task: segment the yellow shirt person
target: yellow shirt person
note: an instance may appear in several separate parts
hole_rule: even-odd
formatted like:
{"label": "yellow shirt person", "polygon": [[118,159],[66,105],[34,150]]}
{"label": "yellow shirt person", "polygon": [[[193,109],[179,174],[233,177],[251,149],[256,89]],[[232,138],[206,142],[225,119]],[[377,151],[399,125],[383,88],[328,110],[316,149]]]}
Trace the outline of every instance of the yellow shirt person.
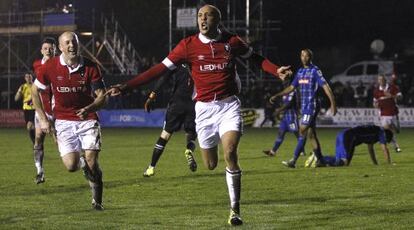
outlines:
{"label": "yellow shirt person", "polygon": [[31,93],[31,89],[33,81],[33,77],[30,73],[26,73],[24,78],[26,82],[20,86],[15,96],[15,101],[23,100],[23,107],[24,117],[28,131],[30,132],[30,136],[32,140],[33,144],[34,142],[34,122],[35,110],[33,106]]}
{"label": "yellow shirt person", "polygon": [[21,85],[18,92],[20,91],[21,96],[23,99],[23,110],[32,110],[34,109],[32,101],[31,92],[31,88],[32,84],[30,83],[23,83],[25,84]]}

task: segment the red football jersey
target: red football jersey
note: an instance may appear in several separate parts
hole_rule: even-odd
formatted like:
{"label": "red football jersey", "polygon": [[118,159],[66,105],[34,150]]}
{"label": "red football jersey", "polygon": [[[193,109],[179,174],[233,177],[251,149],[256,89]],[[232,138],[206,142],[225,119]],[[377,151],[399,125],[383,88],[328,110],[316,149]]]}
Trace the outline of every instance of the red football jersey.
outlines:
{"label": "red football jersey", "polygon": [[[62,56],[52,58],[48,61],[39,69],[35,83],[40,89],[44,90],[48,86],[50,86],[54,99],[54,104],[53,113],[56,119],[80,121],[80,118],[76,115],[76,111],[90,104],[94,101],[92,89],[104,88],[103,80],[97,65],[88,59],[82,57],[80,63],[76,68],[72,69],[65,64]],[[89,113],[86,120],[96,119],[98,118],[96,113]]]}
{"label": "red football jersey", "polygon": [[389,85],[388,83],[384,88],[380,86],[375,88],[374,93],[374,101],[378,102],[378,104],[380,111],[380,115],[383,116],[393,116],[398,114],[398,107],[397,107],[395,99],[391,97],[388,97],[384,94],[387,92],[394,96],[401,94],[399,90],[398,86],[397,86],[393,84]]}
{"label": "red football jersey", "polygon": [[[52,94],[50,90],[50,87],[47,87],[45,90],[41,91],[40,95],[44,110],[47,114],[52,115]],[[33,63],[33,69],[36,76],[39,74],[37,73],[42,65],[45,63],[42,59],[38,59],[40,60],[35,60]]]}
{"label": "red football jersey", "polygon": [[167,58],[161,62],[171,70],[175,69],[177,65],[184,63],[188,63],[191,69],[191,75],[194,81],[196,93],[195,100],[200,101],[209,101],[222,99],[234,95],[238,93],[240,89],[240,81],[236,73],[236,57],[249,58],[252,53],[252,49],[239,37],[224,31],[220,33],[217,39],[209,39],[200,33],[183,39],[170,53]]}

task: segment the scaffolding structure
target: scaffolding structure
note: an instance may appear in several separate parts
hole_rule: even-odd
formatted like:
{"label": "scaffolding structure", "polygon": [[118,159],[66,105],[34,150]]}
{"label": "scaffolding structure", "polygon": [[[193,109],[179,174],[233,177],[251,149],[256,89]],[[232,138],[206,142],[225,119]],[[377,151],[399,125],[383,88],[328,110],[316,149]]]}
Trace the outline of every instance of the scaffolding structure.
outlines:
{"label": "scaffolding structure", "polygon": [[[7,85],[7,92],[3,90],[1,97],[7,97],[7,106],[4,106],[2,101],[2,108],[10,108],[10,103],[12,96],[12,89],[16,88],[11,79],[23,76],[23,73],[32,71],[31,64],[35,58],[40,58],[39,46],[42,39],[46,36],[56,37],[64,31],[77,31],[80,39],[80,51],[99,65],[103,73],[109,75],[136,75],[140,70],[141,57],[128,37],[125,31],[116,19],[113,14],[108,17],[101,13],[97,13],[94,9],[84,12],[73,9],[67,12],[57,11],[12,12],[0,13],[0,55],[8,61],[0,62],[0,85]],[[253,45],[256,51],[266,56],[276,53],[277,48],[272,38],[278,35],[281,29],[281,22],[277,20],[265,20],[263,16],[263,0],[252,1],[227,0],[214,2],[222,11],[223,16],[221,26],[230,31],[235,32]],[[198,8],[206,3],[205,1],[169,0],[169,43],[170,48],[188,34],[197,32],[197,27],[189,28],[178,28],[173,21],[176,17],[176,9],[189,7]],[[250,83],[258,79],[262,81],[262,71],[252,70],[249,62],[239,59],[238,64],[238,72],[243,84],[248,88]]]}
{"label": "scaffolding structure", "polygon": [[2,105],[2,107],[10,108],[10,104],[13,97],[13,89],[17,87],[12,84],[12,79],[23,76],[24,73],[33,71],[31,64],[36,58],[40,58],[40,42],[46,36],[56,37],[60,34],[66,31],[77,31],[80,39],[80,50],[84,56],[89,58],[98,64],[104,74],[113,74],[130,75],[137,74],[140,68],[141,57],[130,41],[127,35],[113,15],[109,18],[100,12],[99,16],[92,8],[92,12],[71,11],[66,13],[50,11],[20,12],[22,13],[9,12],[0,14],[0,56],[5,57],[5,61],[0,63],[0,81],[7,82],[7,91],[3,91],[1,97],[7,97],[7,106]]}
{"label": "scaffolding structure", "polygon": [[[276,53],[278,48],[275,42],[272,38],[279,35],[281,28],[281,20],[265,20],[263,13],[263,0],[252,1],[248,0],[241,1],[239,0],[227,0],[225,1],[219,1],[214,3],[222,10],[223,17],[220,26],[228,30],[236,33],[248,42],[253,44],[256,52],[266,56]],[[177,28],[174,21],[177,17],[176,10],[182,8],[194,7],[198,8],[208,2],[201,0],[197,1],[177,0],[169,0],[169,45],[170,51],[174,44],[175,44],[188,33],[197,31],[197,27],[191,28]],[[253,71],[248,61],[238,59],[238,73],[241,78],[243,84],[248,88],[252,79],[263,79],[263,71]]]}

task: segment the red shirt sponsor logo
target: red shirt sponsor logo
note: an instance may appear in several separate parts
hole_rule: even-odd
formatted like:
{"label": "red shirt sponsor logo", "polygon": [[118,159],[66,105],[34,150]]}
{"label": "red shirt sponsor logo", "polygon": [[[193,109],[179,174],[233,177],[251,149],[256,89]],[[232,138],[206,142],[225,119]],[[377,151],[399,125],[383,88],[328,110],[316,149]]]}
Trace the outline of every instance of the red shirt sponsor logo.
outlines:
{"label": "red shirt sponsor logo", "polygon": [[200,67],[200,71],[204,72],[209,71],[223,70],[227,67],[228,63],[220,63],[216,64],[211,64],[201,65]]}
{"label": "red shirt sponsor logo", "polygon": [[217,39],[211,40],[200,34],[193,35],[184,39],[174,48],[163,62],[168,68],[173,68],[183,63],[188,63],[191,69],[191,75],[194,81],[196,92],[195,100],[200,101],[211,101],[217,99],[222,99],[239,93],[239,80],[236,75],[235,62],[235,57],[244,57],[248,59],[250,50],[248,45],[239,37],[230,33],[223,31]]}

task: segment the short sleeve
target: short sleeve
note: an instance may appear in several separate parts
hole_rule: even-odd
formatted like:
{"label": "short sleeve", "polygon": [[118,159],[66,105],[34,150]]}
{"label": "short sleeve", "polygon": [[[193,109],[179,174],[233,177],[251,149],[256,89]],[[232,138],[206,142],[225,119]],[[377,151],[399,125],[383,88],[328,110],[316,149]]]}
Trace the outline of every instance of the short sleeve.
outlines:
{"label": "short sleeve", "polygon": [[39,89],[44,90],[45,90],[50,83],[47,72],[46,64],[45,64],[37,68],[36,69],[36,79],[34,83]]}
{"label": "short sleeve", "polygon": [[176,69],[178,65],[186,61],[187,55],[186,39],[182,39],[178,44],[169,54],[162,62],[168,69],[172,70]]}
{"label": "short sleeve", "polygon": [[294,88],[297,88],[299,85],[299,73],[298,71],[295,75],[295,76],[291,84]]}
{"label": "short sleeve", "polygon": [[316,68],[313,72],[313,76],[317,79],[318,85],[322,86],[327,83],[326,82],[326,81],[324,77],[323,76],[322,71],[318,68]]}
{"label": "short sleeve", "polygon": [[244,59],[248,59],[253,53],[253,49],[243,40],[238,36],[234,36],[234,37],[232,40],[232,48],[235,55],[240,57]]}

